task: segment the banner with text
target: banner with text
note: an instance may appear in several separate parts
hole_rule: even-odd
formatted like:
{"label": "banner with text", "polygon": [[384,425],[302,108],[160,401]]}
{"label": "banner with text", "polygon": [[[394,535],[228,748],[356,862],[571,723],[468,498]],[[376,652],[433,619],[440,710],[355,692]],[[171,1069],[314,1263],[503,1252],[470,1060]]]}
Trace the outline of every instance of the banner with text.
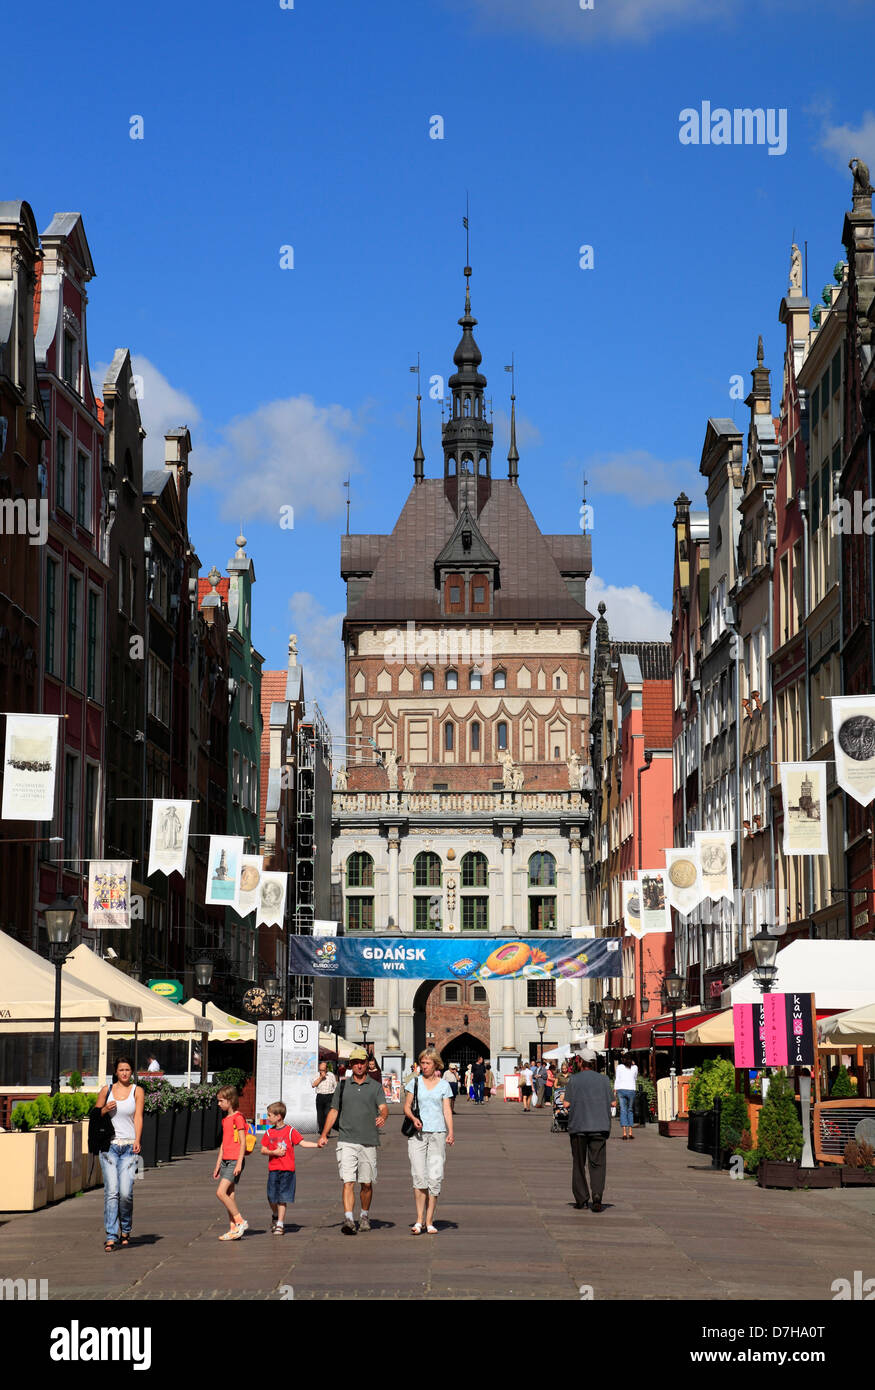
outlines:
{"label": "banner with text", "polygon": [[815,1062],[814,996],[809,993],[766,993],[758,1003],[733,1005],[734,1047],[734,1065],[738,1068],[813,1066]]}
{"label": "banner with text", "polygon": [[289,941],[288,969],[293,974],[355,978],[455,979],[484,981],[517,978],[538,979],[619,978],[623,974],[619,938],[539,940],[536,945],[519,939],[489,938],[482,940],[400,940],[396,937],[353,939],[346,937],[320,939],[312,936],[292,936]]}
{"label": "banner with text", "polygon": [[831,698],[837,782],[840,787],[862,805],[868,805],[875,796],[875,695]]}
{"label": "banner with text", "polygon": [[7,718],[2,795],[2,820],[52,821],[54,810],[58,733],[58,716],[15,714],[8,713]]}

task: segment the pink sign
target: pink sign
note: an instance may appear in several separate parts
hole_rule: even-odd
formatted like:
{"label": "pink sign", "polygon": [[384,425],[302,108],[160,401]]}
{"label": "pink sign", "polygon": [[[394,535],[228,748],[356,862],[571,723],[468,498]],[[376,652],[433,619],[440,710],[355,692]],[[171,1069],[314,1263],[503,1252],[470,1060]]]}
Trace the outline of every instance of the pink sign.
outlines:
{"label": "pink sign", "polygon": [[734,1065],[738,1068],[749,1068],[755,1066],[754,1031],[754,1008],[749,1004],[734,1004],[733,1009],[734,1049]]}
{"label": "pink sign", "polygon": [[781,993],[768,993],[763,996],[765,1035],[765,1051],[767,1066],[786,1066],[789,1060],[788,1047],[786,1005],[786,995]]}

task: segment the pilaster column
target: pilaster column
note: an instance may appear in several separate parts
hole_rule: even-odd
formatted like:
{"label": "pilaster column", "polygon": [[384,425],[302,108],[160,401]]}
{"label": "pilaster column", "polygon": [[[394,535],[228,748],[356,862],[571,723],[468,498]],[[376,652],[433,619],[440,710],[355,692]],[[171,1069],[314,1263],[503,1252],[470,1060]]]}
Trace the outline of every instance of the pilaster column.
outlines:
{"label": "pilaster column", "polygon": [[581,833],[579,827],[571,827],[569,835],[570,851],[570,863],[571,897],[569,926],[573,928],[581,926]]}
{"label": "pilaster column", "polygon": [[505,930],[514,930],[513,913],[513,868],[514,834],[512,827],[504,827],[502,835],[503,869],[503,926]]}
{"label": "pilaster column", "polygon": [[[389,930],[400,931],[399,918],[399,867],[400,835],[398,829],[390,827],[387,835],[388,857],[388,906]],[[400,981],[390,977],[387,983],[387,1049],[400,1049]]]}

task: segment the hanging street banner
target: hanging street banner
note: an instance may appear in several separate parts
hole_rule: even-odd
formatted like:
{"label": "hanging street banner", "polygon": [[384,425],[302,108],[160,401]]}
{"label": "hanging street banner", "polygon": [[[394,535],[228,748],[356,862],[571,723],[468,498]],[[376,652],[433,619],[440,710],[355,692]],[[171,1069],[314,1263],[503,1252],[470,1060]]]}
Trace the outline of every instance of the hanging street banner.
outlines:
{"label": "hanging street banner", "polygon": [[875,798],[875,696],[832,697],[833,733],[837,783],[846,793],[865,807]]}
{"label": "hanging street banner", "polygon": [[32,715],[7,713],[1,817],[6,820],[52,821],[54,810],[58,731],[58,716]]}
{"label": "hanging street banner", "polygon": [[780,763],[779,768],[783,807],[783,854],[788,855],[813,855],[828,854],[826,800],[827,767],[825,763]]}
{"label": "hanging street banner", "polygon": [[491,937],[483,940],[400,939],[396,937],[332,938],[292,935],[289,939],[288,972],[316,977],[430,979],[487,981],[520,978],[533,979],[620,978],[622,974],[621,938],[539,940],[537,946],[523,940]]}
{"label": "hanging street banner", "polygon": [[93,860],[89,862],[88,907],[88,928],[93,930],[114,929],[131,929],[131,860]]}
{"label": "hanging street banner", "polygon": [[191,801],[154,799],[152,803],[152,814],[148,871],[147,876],[160,872],[168,876],[175,871],[185,876],[187,847],[192,805]]}
{"label": "hanging street banner", "polygon": [[664,852],[666,860],[666,888],[669,905],[685,916],[695,909],[707,894],[702,882],[701,865],[698,849],[678,848],[666,848]]}
{"label": "hanging street banner", "polygon": [[671,932],[672,928],[670,912],[666,895],[666,870],[639,870],[638,880],[641,909],[641,922],[642,934]]}
{"label": "hanging street banner", "polygon": [[624,881],[621,882],[622,898],[622,914],[625,925],[625,934],[638,938],[642,937],[644,933],[642,928],[640,904],[640,892],[637,880]]}
{"label": "hanging street banner", "polygon": [[285,904],[287,888],[287,876],[286,872],[262,871],[258,896],[256,926],[265,925],[276,925],[282,928],[284,924]]}
{"label": "hanging street banner", "polygon": [[209,853],[207,874],[206,905],[217,906],[228,906],[237,910],[240,873],[240,862],[245,846],[244,837],[210,836]]}
{"label": "hanging street banner", "polygon": [[814,1066],[816,1029],[814,995],[810,993],[766,993],[760,1002],[752,1004],[737,1004],[733,1006],[734,1046],[734,1065],[739,1068]]}
{"label": "hanging street banner", "polygon": [[708,896],[713,902],[725,897],[732,903],[733,899],[733,882],[731,856],[731,847],[735,832],[731,831],[695,831],[694,839],[700,862],[703,891],[703,897]]}
{"label": "hanging street banner", "polygon": [[259,891],[262,879],[264,858],[260,855],[245,855],[240,856],[238,891],[238,900],[235,910],[240,917],[244,918],[257,909],[260,898]]}

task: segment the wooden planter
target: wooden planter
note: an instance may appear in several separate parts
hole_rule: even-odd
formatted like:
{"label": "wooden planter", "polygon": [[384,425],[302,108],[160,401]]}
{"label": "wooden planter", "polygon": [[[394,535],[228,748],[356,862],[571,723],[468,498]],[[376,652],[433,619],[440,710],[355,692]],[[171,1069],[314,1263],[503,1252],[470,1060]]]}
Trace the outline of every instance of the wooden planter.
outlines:
{"label": "wooden planter", "polygon": [[[208,1131],[210,1110],[206,1109],[191,1109],[190,1114],[188,1152],[201,1152],[205,1148],[211,1148],[211,1142],[205,1143],[205,1136]],[[212,1131],[209,1130],[210,1142],[212,1139]]]}
{"label": "wooden planter", "polygon": [[675,1120],[662,1120],[658,1121],[658,1131],[661,1137],[678,1137],[686,1139],[688,1135],[688,1119],[677,1119]]}
{"label": "wooden planter", "polygon": [[[68,1191],[69,1195],[82,1191],[82,1172],[83,1168],[82,1155],[82,1122],[77,1120],[66,1123],[65,1127],[67,1134],[67,1171]],[[86,1133],[86,1150],[87,1148],[87,1131]]]}
{"label": "wooden planter", "polygon": [[0,1136],[0,1190],[3,1209],[9,1211],[31,1211],[45,1206],[47,1197],[49,1132],[47,1128],[41,1128],[28,1133],[5,1133]]}
{"label": "wooden planter", "polygon": [[834,1166],[830,1166],[811,1168],[807,1167],[798,1169],[797,1188],[814,1188],[819,1189],[837,1187],[841,1186],[841,1174],[840,1169]]}
{"label": "wooden planter", "polygon": [[191,1111],[189,1107],[175,1107],[173,1112],[174,1121],[171,1142],[171,1158],[183,1157],[187,1151],[191,1116]]}
{"label": "wooden planter", "polygon": [[845,1165],[835,1170],[840,1176],[842,1186],[875,1185],[875,1170],[868,1170]]}
{"label": "wooden planter", "polygon": [[68,1131],[71,1127],[64,1124],[54,1124],[43,1127],[48,1137],[47,1154],[47,1169],[46,1202],[52,1202],[62,1200],[70,1194],[70,1168],[68,1158]]}
{"label": "wooden planter", "polygon": [[839,1168],[819,1167],[802,1167],[795,1162],[783,1161],[761,1160],[757,1175],[757,1181],[761,1187],[782,1189],[825,1188],[840,1186],[840,1172]]}

